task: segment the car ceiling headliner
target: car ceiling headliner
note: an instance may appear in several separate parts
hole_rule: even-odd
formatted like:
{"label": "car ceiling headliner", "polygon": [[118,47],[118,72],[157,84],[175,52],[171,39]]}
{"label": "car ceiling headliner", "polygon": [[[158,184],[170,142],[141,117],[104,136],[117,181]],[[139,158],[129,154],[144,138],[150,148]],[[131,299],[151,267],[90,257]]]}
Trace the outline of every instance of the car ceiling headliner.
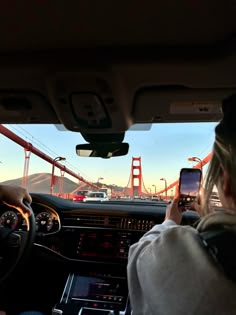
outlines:
{"label": "car ceiling headliner", "polygon": [[[1,66],[0,77],[0,114],[2,123],[62,123],[69,129],[76,131],[107,133],[124,131],[133,123],[142,121],[143,109],[139,108],[135,113],[133,101],[137,90],[142,87],[161,86],[185,86],[191,88],[236,88],[236,79],[233,74],[236,69],[236,47],[235,43],[236,15],[236,6],[234,1],[173,0],[149,1],[133,0],[127,1],[96,1],[92,0],[76,1],[59,0],[55,1],[34,0],[29,1],[3,1],[0,6],[0,62]],[[78,127],[70,106],[63,103],[75,91],[79,93],[86,91],[98,94],[104,102],[104,107],[111,115],[112,127],[107,129],[99,128],[91,130]],[[14,103],[11,110],[1,103],[5,98],[14,96],[15,92],[23,93],[25,99],[31,103],[32,109],[22,108],[16,113]],[[159,105],[153,97],[153,104],[147,107],[144,99],[144,111],[149,114],[144,122],[152,122],[154,117],[158,117],[166,96],[164,93]],[[187,119],[197,121],[201,120],[200,116],[192,115]],[[163,122],[173,118],[163,115]],[[187,117],[180,117],[180,121],[185,121]],[[33,90],[37,95],[30,95]]]}
{"label": "car ceiling headliner", "polygon": [[31,51],[58,49],[89,48],[99,47],[144,46],[156,46],[160,47],[171,46],[198,46],[211,45],[221,42],[229,41],[234,37],[236,22],[235,18],[236,8],[234,1],[196,0],[182,0],[174,1],[170,0],[154,1],[133,0],[129,1],[96,1],[92,0],[76,1],[66,1],[62,0],[52,1],[29,1],[5,1],[1,3],[0,14],[0,43],[0,52]]}

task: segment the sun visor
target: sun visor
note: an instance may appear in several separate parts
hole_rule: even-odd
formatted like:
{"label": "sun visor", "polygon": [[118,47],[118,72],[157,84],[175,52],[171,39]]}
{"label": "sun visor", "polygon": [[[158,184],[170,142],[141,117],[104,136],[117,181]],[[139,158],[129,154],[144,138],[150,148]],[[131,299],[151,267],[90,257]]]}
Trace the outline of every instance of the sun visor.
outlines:
{"label": "sun visor", "polygon": [[0,107],[1,123],[21,123],[25,124],[40,123],[53,123],[57,124],[60,123],[55,112],[51,106],[47,99],[44,95],[37,92],[32,91],[28,90],[0,90]]}
{"label": "sun visor", "polygon": [[136,123],[174,122],[200,122],[219,121],[222,116],[222,100],[231,95],[236,93],[236,89],[224,89],[220,88],[216,89],[193,89],[182,87],[154,87],[150,88],[143,88],[137,91],[134,99],[133,110],[134,119]]}

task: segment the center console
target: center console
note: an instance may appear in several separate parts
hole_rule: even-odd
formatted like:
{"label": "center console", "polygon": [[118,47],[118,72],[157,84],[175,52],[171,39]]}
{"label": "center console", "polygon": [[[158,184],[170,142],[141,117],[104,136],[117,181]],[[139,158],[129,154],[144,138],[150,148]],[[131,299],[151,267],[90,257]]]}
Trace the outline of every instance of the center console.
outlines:
{"label": "center console", "polygon": [[104,273],[90,272],[86,274],[75,273],[69,274],[61,299],[59,303],[53,308],[53,315],[72,315],[76,314],[87,315],[100,314],[98,315],[118,314],[129,315],[130,313],[128,299],[128,292],[127,281],[125,277],[119,276],[119,277]]}
{"label": "center console", "polygon": [[69,226],[64,226],[62,231],[64,243],[60,242],[56,248],[51,249],[70,259],[74,264],[70,270],[74,270],[68,276],[60,302],[56,304],[53,310],[53,315],[109,315],[130,315],[131,313],[128,295],[127,274],[126,270],[129,248],[134,243],[142,236],[143,231],[116,230],[104,228],[88,228]]}

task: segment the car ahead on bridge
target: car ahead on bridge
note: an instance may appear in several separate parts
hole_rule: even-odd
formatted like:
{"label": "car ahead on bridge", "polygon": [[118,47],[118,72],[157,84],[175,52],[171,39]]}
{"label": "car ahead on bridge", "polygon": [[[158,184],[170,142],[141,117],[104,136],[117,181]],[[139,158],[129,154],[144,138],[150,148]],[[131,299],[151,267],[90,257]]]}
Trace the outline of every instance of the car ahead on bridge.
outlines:
{"label": "car ahead on bridge", "polygon": [[89,192],[89,190],[79,190],[81,191],[74,192],[73,197],[73,202],[83,202],[85,198]]}
{"label": "car ahead on bridge", "polygon": [[89,192],[85,197],[83,200],[83,202],[102,202],[109,201],[109,199],[105,192],[101,192],[97,191],[99,192]]}
{"label": "car ahead on bridge", "polygon": [[151,198],[152,201],[158,201],[162,199],[156,195],[153,195]]}

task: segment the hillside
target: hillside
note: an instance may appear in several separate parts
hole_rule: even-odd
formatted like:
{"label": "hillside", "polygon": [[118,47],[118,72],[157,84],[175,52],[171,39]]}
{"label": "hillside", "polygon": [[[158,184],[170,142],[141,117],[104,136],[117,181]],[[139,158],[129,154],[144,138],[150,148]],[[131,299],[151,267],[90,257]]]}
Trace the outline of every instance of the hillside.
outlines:
{"label": "hillside", "polygon": [[[28,176],[27,187],[29,191],[29,192],[44,193],[48,193],[50,192],[50,188],[51,174],[49,173],[36,173]],[[79,183],[79,185],[72,181],[66,177],[64,177],[63,190],[64,193],[72,193],[78,190],[89,190],[92,188],[82,182]],[[22,184],[22,177],[18,178],[1,182],[1,184],[17,185],[21,186]],[[53,192],[55,193],[59,193],[60,191],[60,183],[61,177],[57,176],[55,176],[56,180],[54,181],[56,182],[53,188]],[[114,191],[119,192],[123,191],[123,187],[120,187],[116,186],[115,189],[113,188]],[[99,186],[112,188],[112,186],[99,183]]]}
{"label": "hillside", "polygon": [[[45,193],[49,193],[50,192],[50,188],[51,174],[47,173],[37,173],[28,176],[27,189],[28,187],[29,192]],[[77,184],[66,177],[64,177],[64,182],[63,187],[64,193],[69,193],[77,189],[78,185]],[[0,184],[18,185],[22,186],[22,177],[20,178],[5,181]],[[55,175],[56,181],[55,179],[56,183],[53,188],[53,192],[55,193],[59,193],[60,183],[60,177],[56,176]]]}

